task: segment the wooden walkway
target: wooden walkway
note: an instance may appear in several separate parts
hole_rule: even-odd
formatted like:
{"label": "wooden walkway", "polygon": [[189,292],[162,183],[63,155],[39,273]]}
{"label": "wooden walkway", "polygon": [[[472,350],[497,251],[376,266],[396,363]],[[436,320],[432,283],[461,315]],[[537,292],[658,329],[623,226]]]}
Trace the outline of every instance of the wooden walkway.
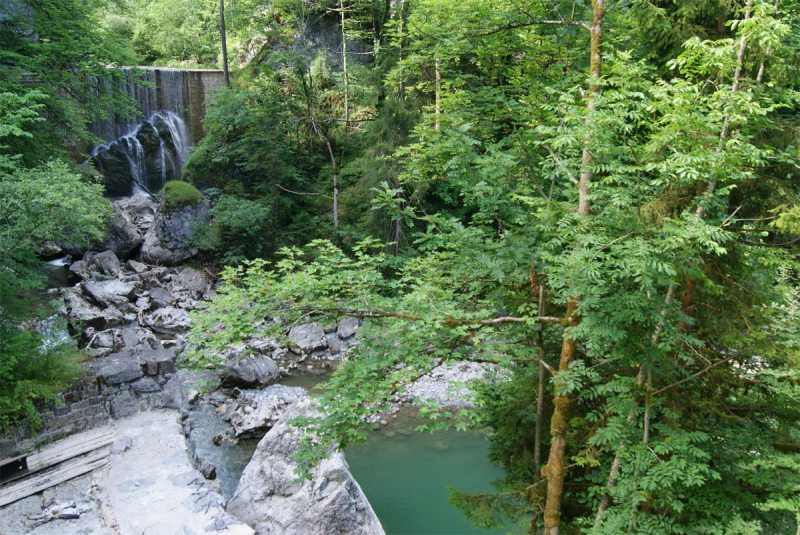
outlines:
{"label": "wooden walkway", "polygon": [[0,507],[4,506],[73,478],[90,472],[107,464],[111,444],[115,441],[116,433],[114,427],[109,425],[65,438],[48,445],[27,456],[28,471],[25,475],[29,479],[8,484],[0,489]]}

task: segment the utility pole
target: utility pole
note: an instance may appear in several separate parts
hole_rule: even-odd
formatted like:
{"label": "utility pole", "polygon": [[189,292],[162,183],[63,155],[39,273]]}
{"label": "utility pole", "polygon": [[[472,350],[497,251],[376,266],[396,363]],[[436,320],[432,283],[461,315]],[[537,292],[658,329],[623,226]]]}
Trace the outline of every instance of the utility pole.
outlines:
{"label": "utility pole", "polygon": [[226,40],[226,30],[224,14],[224,0],[220,0],[220,13],[221,35],[222,48],[223,64],[224,75],[226,86],[230,87],[230,81],[228,67],[227,51]]}

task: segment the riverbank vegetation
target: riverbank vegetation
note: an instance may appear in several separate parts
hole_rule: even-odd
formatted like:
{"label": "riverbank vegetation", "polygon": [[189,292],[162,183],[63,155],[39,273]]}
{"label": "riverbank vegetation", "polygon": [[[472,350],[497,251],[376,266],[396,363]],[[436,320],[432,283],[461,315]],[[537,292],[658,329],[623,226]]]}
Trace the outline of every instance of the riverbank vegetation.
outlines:
{"label": "riverbank vegetation", "polygon": [[[426,408],[442,422],[491,429],[492,457],[508,474],[495,495],[452,495],[473,521],[486,526],[511,525],[529,533],[779,533],[797,530],[798,402],[797,223],[797,10],[790,3],[594,2],[527,4],[478,0],[419,2],[274,3],[273,21],[286,35],[239,70],[237,86],[221,92],[207,119],[208,134],[187,165],[187,177],[219,190],[218,224],[250,202],[265,208],[253,250],[239,245],[234,255],[220,243],[209,251],[234,258],[266,255],[270,261],[245,261],[225,272],[226,287],[194,326],[199,359],[249,333],[258,319],[279,313],[290,324],[311,316],[332,320],[347,315],[365,318],[363,338],[355,357],[337,370],[322,401],[327,416],[303,421],[321,441],[308,447],[306,460],[314,463],[330,444],[344,445],[365,436],[364,416],[380,411],[403,385],[445,361],[471,360],[493,364],[497,376],[477,388],[476,409],[453,414]],[[337,19],[339,32],[366,45],[372,60],[361,64],[340,45],[325,52],[308,39],[308,27]]]}
{"label": "riverbank vegetation", "polygon": [[31,294],[42,287],[41,254],[58,241],[77,244],[103,236],[110,203],[102,199],[103,186],[97,179],[83,175],[75,164],[83,147],[92,140],[86,125],[103,114],[129,111],[130,103],[120,97],[115,85],[126,76],[123,72],[106,68],[110,64],[126,64],[132,57],[113,35],[106,34],[95,27],[97,12],[103,1],[60,1],[5,2],[0,5],[0,430],[6,431],[24,417],[35,430],[39,417],[34,404],[43,399],[55,399],[56,393],[76,376],[78,354],[69,343],[45,345],[33,319],[44,314]]}

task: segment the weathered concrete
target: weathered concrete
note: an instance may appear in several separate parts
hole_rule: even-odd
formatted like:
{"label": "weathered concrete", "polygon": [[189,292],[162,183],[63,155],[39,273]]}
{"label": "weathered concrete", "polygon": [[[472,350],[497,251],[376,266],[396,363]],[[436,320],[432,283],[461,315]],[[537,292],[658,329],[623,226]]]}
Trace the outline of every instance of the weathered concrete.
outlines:
{"label": "weathered concrete", "polygon": [[[108,465],[91,473],[11,504],[0,509],[0,532],[4,535],[165,535],[254,535],[252,529],[224,511],[224,498],[216,491],[214,482],[207,481],[191,464],[177,411],[157,410],[114,421],[117,438],[112,446]],[[32,517],[44,514],[50,515],[59,511],[77,512],[79,519],[56,519],[44,524]]]}
{"label": "weathered concrete", "polygon": [[141,71],[139,78],[151,84],[153,87],[126,85],[122,89],[136,102],[138,113],[136,117],[128,118],[119,117],[109,120],[93,122],[90,128],[91,132],[103,140],[109,142],[119,138],[130,132],[137,124],[154,111],[165,110],[177,113],[188,127],[191,137],[188,144],[195,144],[203,138],[202,122],[211,100],[211,90],[224,86],[224,73],[220,70],[159,68],[147,67],[138,67]]}
{"label": "weathered concrete", "polygon": [[98,479],[98,484],[118,522],[121,535],[173,535],[177,534],[196,535],[211,533],[231,535],[253,535],[253,530],[227,514],[224,509],[224,499],[192,465],[187,452],[186,442],[176,411],[158,410],[115,421],[118,440],[130,440],[131,447],[119,454],[111,456],[109,465]]}

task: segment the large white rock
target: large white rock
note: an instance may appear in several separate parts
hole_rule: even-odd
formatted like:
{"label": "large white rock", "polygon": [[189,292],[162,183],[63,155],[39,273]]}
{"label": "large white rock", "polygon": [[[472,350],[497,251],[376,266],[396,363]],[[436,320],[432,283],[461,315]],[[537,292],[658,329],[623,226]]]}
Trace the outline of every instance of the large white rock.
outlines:
{"label": "large white rock", "polygon": [[261,390],[241,390],[236,400],[236,407],[230,415],[229,420],[236,436],[249,435],[261,435],[276,424],[283,416],[290,406],[308,397],[306,390],[300,387],[292,387],[276,384]]}
{"label": "large white rock", "polygon": [[137,195],[135,196],[127,197],[114,202],[114,210],[118,213],[128,222],[136,227],[142,234],[146,233],[149,228],[153,223],[157,209],[156,204],[146,197]]}
{"label": "large white rock", "polygon": [[312,470],[312,479],[297,483],[295,470],[298,465],[292,458],[299,448],[300,432],[288,423],[292,418],[311,412],[311,400],[304,400],[290,407],[281,419],[260,442],[254,455],[241,477],[235,495],[228,505],[227,511],[253,527],[258,535],[385,535],[384,530],[358,484],[351,475],[343,454],[337,451]]}
{"label": "large white rock", "polygon": [[345,317],[338,322],[336,334],[342,339],[347,339],[354,335],[361,324],[359,318],[351,317]]}
{"label": "large white rock", "polygon": [[133,298],[136,287],[134,284],[126,283],[116,280],[107,280],[109,281],[89,282],[84,282],[80,285],[85,294],[92,298],[92,300],[104,307],[118,307],[123,304],[128,302]]}
{"label": "large white rock", "polygon": [[300,354],[306,354],[329,347],[323,328],[317,323],[308,323],[292,327],[288,335],[290,345],[290,349]]}
{"label": "large white rock", "polygon": [[221,381],[225,384],[248,388],[266,386],[273,384],[279,379],[281,374],[277,365],[271,358],[259,355],[260,356],[239,358],[235,357],[228,359],[225,364],[225,367],[220,376]]}
{"label": "large white rock", "polygon": [[145,318],[147,325],[154,331],[164,334],[179,334],[188,330],[190,325],[190,319],[188,315],[184,310],[172,307],[166,307],[156,310]]}

